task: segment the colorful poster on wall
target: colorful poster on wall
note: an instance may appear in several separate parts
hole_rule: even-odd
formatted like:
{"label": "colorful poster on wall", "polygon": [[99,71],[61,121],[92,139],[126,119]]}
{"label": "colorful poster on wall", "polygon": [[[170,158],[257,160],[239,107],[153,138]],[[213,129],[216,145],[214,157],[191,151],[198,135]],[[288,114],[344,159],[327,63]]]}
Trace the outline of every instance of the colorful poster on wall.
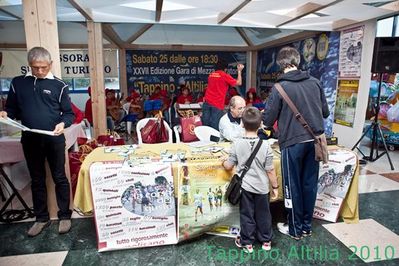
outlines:
{"label": "colorful poster on wall", "polygon": [[320,167],[319,176],[317,195],[313,217],[316,218],[336,223],[342,203],[346,196],[357,166],[357,158],[354,152],[344,149],[338,149],[333,151],[329,151],[329,163]]}
{"label": "colorful poster on wall", "polygon": [[[138,90],[143,95],[148,95],[152,94],[156,86],[160,86],[162,89],[166,89],[170,94],[176,94],[180,84],[185,84],[195,96],[199,93],[204,91],[207,86],[208,75],[215,70],[215,66],[219,60],[225,60],[228,64],[228,68],[227,72],[235,78],[237,77],[237,63],[246,64],[246,52],[233,52],[179,51],[154,51],[126,50],[126,66],[129,94],[132,89]],[[242,86],[238,89],[245,92],[245,70],[244,72]]]}
{"label": "colorful poster on wall", "polygon": [[123,167],[121,162],[98,162],[91,165],[90,170],[91,187],[94,207],[94,213],[98,242],[98,248],[99,252],[114,250],[173,244],[177,243],[177,238],[175,217],[176,213],[172,172],[170,163],[154,163]]}
{"label": "colorful poster on wall", "polygon": [[359,80],[339,80],[338,83],[337,100],[336,98],[335,112],[334,123],[350,127],[353,127],[355,117],[355,113],[357,101],[357,97],[359,86]]}
{"label": "colorful poster on wall", "polygon": [[[334,114],[336,94],[336,88],[338,72],[338,57],[340,41],[340,32],[329,32],[317,35],[314,37],[291,43],[286,45],[294,47],[300,52],[301,58],[300,69],[308,72],[314,77],[320,80],[325,93],[330,112],[330,116],[325,121],[325,131],[328,136],[332,136],[332,130]],[[276,60],[277,54],[284,45],[258,51],[257,78],[257,87],[262,91],[269,92],[271,88],[276,81],[281,72]]]}
{"label": "colorful poster on wall", "polygon": [[[89,56],[87,50],[60,50],[60,58],[62,78],[90,78],[89,65]],[[2,63],[0,69],[0,78],[12,78],[16,76],[26,74],[29,70],[29,66],[27,62],[27,52],[20,50],[2,50],[0,52],[2,55]],[[119,77],[117,58],[118,60],[117,50],[103,50],[104,64],[104,77]]]}
{"label": "colorful poster on wall", "polygon": [[360,26],[342,31],[341,36],[340,42],[339,61],[339,77],[344,78],[351,78],[356,77],[360,78],[361,72],[361,61],[363,41],[364,31],[364,26]]}
{"label": "colorful poster on wall", "polygon": [[224,198],[224,194],[231,177],[231,173],[225,171],[219,160],[198,161],[194,160],[180,165],[178,171],[178,179],[179,187],[178,196],[179,200],[178,205],[178,217],[179,241],[191,238],[202,234],[209,231],[218,225],[226,225],[230,228],[236,228],[235,234],[239,233],[239,221],[236,220],[239,215],[239,210],[237,206],[233,206],[226,202]]}

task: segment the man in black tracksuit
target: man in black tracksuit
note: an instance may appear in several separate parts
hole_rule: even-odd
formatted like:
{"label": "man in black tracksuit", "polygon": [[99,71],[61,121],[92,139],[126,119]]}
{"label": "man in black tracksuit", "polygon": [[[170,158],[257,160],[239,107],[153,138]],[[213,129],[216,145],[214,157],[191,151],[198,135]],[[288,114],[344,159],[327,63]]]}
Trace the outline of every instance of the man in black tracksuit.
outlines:
{"label": "man in black tracksuit", "polygon": [[36,236],[50,223],[47,205],[47,198],[45,164],[45,159],[47,159],[55,185],[56,197],[59,210],[57,215],[60,220],[59,233],[69,232],[71,225],[70,217],[72,212],[69,208],[70,200],[70,185],[65,173],[65,138],[63,133],[64,129],[72,124],[74,116],[68,95],[68,87],[66,83],[54,76],[50,73],[52,63],[50,53],[42,47],[34,47],[28,53],[28,62],[32,71],[25,75],[16,77],[12,80],[6,104],[5,112],[0,112],[1,117],[8,117],[21,120],[22,124],[29,128],[53,131],[54,136],[35,133],[23,130],[21,141],[32,181],[31,185],[34,211],[37,220],[28,232],[28,236]]}
{"label": "man in black tracksuit", "polygon": [[[263,115],[263,124],[270,127],[278,120],[279,142],[281,157],[282,172],[284,183],[284,194],[285,206],[288,213],[288,226],[281,223],[278,224],[279,231],[292,237],[298,240],[303,236],[309,236],[311,233],[311,225],[317,190],[317,184],[319,169],[319,162],[315,161],[314,139],[295,117],[292,111],[277,90],[273,87]],[[324,134],[324,129],[323,118],[329,117],[329,111],[324,92],[318,80],[312,77],[306,72],[298,70],[300,59],[299,51],[291,47],[285,47],[280,50],[276,61],[284,72],[277,80],[279,82],[316,135]]]}

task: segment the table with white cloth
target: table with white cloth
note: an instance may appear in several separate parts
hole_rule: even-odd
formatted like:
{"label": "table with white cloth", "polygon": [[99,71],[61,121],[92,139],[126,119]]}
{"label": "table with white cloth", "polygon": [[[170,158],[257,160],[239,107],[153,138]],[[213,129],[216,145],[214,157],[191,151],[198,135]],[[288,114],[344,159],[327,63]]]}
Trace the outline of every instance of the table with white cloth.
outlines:
{"label": "table with white cloth", "polygon": [[[18,190],[21,190],[31,182],[23,152],[22,145],[20,141],[20,136],[13,137],[13,136],[0,137],[0,165],[8,176],[11,181]],[[78,137],[86,137],[84,130],[80,124],[74,124],[64,130],[65,140],[66,138],[65,157],[65,168],[67,177],[70,181],[69,167],[68,150],[75,144]],[[48,197],[47,198],[50,218],[57,218],[57,213],[58,209],[56,201],[55,191],[55,187],[52,179],[50,170],[46,162],[46,180]],[[72,193],[71,196],[71,209],[73,205]]]}

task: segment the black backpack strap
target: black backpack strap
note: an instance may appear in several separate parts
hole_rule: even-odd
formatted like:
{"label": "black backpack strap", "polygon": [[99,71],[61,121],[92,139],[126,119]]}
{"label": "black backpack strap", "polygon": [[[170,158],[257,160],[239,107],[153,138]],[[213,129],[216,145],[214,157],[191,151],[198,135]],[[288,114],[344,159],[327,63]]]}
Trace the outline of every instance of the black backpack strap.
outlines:
{"label": "black backpack strap", "polygon": [[244,166],[244,168],[240,176],[241,181],[249,169],[252,162],[260,148],[262,144],[262,139],[259,139],[259,140],[255,148],[246,162]]}

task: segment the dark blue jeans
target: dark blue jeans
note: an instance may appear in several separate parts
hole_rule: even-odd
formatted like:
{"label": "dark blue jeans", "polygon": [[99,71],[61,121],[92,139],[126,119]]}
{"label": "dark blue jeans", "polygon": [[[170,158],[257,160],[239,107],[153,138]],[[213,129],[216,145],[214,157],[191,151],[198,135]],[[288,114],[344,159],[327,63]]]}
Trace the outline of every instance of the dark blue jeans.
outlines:
{"label": "dark blue jeans", "polygon": [[303,231],[307,232],[311,231],[312,218],[317,194],[317,186],[319,170],[319,162],[315,161],[314,141],[310,142],[300,143],[288,147],[282,150],[281,157],[281,162],[284,185],[284,196],[285,206],[288,216],[289,232],[291,236],[299,237],[302,236]]}
{"label": "dark blue jeans", "polygon": [[59,209],[58,214],[58,219],[70,219],[72,212],[69,208],[70,204],[70,185],[65,173],[65,139],[64,135],[56,137],[29,133],[23,135],[21,142],[23,147],[24,154],[32,181],[31,185],[34,211],[36,217],[36,221],[41,222],[49,221],[49,216],[47,204],[46,174],[45,159],[48,161],[52,177],[55,184],[55,188],[57,204]]}
{"label": "dark blue jeans", "polygon": [[204,102],[202,106],[202,114],[201,119],[202,125],[207,126],[209,126],[219,131],[219,121],[224,114],[223,110],[221,110],[205,102]]}
{"label": "dark blue jeans", "polygon": [[272,222],[270,210],[269,205],[269,194],[258,194],[252,193],[242,189],[241,197],[240,202],[240,225],[241,229],[240,233],[241,243],[242,245],[246,245],[253,244],[256,239],[262,243],[271,241],[273,235],[272,228]]}

